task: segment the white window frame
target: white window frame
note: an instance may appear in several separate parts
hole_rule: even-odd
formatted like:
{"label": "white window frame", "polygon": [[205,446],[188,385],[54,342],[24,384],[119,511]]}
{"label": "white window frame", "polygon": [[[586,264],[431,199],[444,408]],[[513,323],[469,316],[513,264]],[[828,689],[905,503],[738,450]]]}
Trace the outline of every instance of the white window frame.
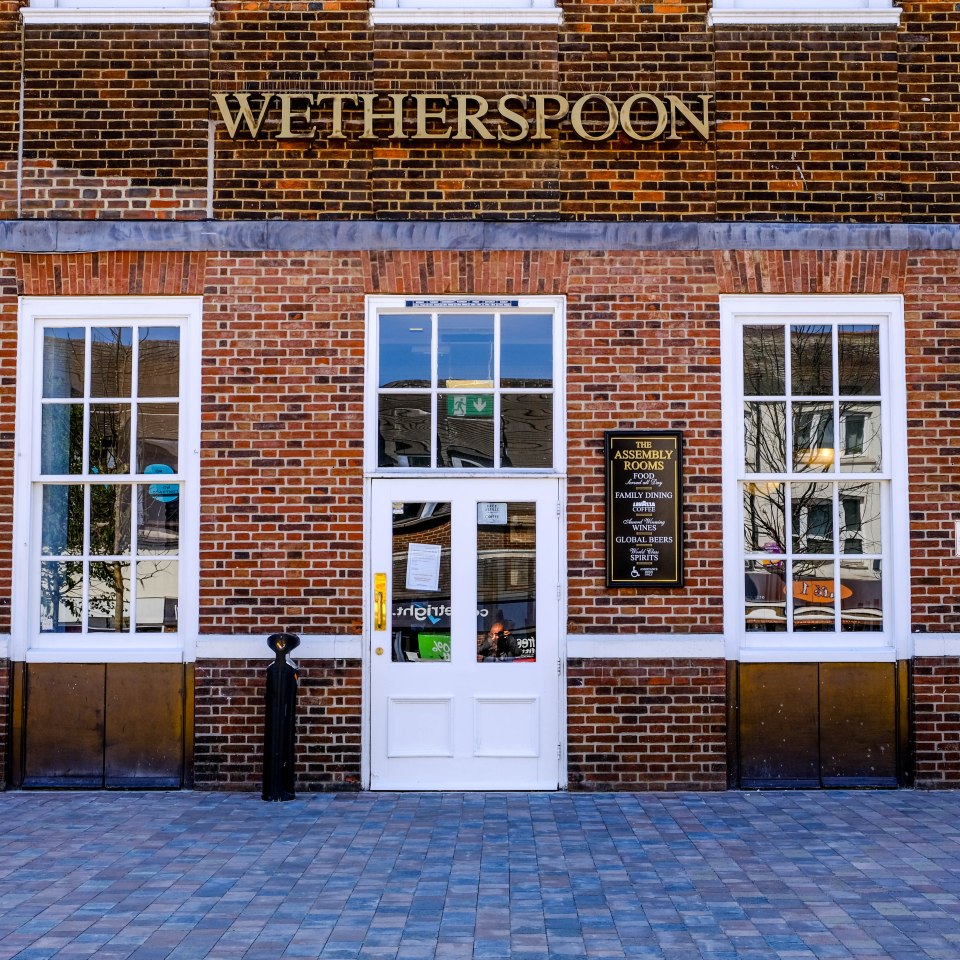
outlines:
{"label": "white window frame", "polygon": [[[720,297],[723,434],[724,619],[727,659],[749,662],[888,662],[911,657],[909,535],[904,321],[903,297],[882,295],[847,296],[725,295]],[[870,477],[881,483],[881,504],[883,631],[874,632],[747,632],[744,628],[745,596],[745,548],[741,518],[742,500],[741,485],[747,478],[744,463],[743,377],[740,327],[766,321],[786,325],[793,323],[880,323],[881,431],[883,470]],[[804,481],[843,480],[844,474],[808,474],[803,475]],[[837,423],[833,442],[841,442],[842,435]]]}
{"label": "white window frame", "polygon": [[903,10],[893,5],[892,0],[714,0],[707,22],[712,25],[735,24],[846,24],[855,23],[897,27]]}
{"label": "white window frame", "polygon": [[[30,662],[193,662],[198,631],[199,539],[201,297],[21,297],[19,303],[19,330],[14,492],[11,659]],[[39,332],[43,324],[87,326],[111,323],[133,322],[180,327],[179,472],[168,478],[181,484],[178,572],[178,630],[170,633],[41,633],[39,629],[40,500],[39,445],[42,378],[42,349]]]}
{"label": "white window frame", "polygon": [[[508,477],[537,476],[563,476],[566,468],[566,419],[565,346],[566,302],[563,296],[520,297],[514,296],[490,296],[428,297],[367,296],[366,301],[365,452],[364,457],[365,474],[369,477],[399,477],[420,475],[434,477],[463,475]],[[378,464],[379,314],[406,308],[409,301],[414,301],[420,313],[437,311],[471,309],[489,313],[499,309],[510,310],[503,302],[516,303],[516,309],[553,313],[553,466],[549,468],[515,468],[383,467]],[[418,391],[436,393],[436,369],[431,373],[435,386]],[[436,437],[432,436],[431,441],[435,447]]]}
{"label": "white window frame", "polygon": [[562,24],[562,12],[554,0],[373,0],[370,13],[371,26],[397,24],[546,24]]}
{"label": "white window frame", "polygon": [[59,24],[149,23],[206,24],[212,20],[213,10],[210,0],[29,0],[29,5],[22,7],[20,11],[24,24],[54,23]]}

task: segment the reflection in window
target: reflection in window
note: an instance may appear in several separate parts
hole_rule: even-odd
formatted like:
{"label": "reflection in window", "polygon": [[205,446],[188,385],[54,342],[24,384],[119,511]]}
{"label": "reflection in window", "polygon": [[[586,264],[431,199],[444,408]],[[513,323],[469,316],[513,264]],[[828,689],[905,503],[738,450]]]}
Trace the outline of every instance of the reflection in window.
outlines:
{"label": "reflection in window", "polygon": [[[40,500],[40,628],[42,632],[157,632],[178,629],[178,560],[179,548],[180,332],[178,327],[92,324],[88,327],[43,328],[43,390],[40,438],[40,474],[48,480],[69,475],[74,483],[37,483]],[[150,484],[132,483],[135,473],[156,475]],[[140,402],[141,397],[163,399]]]}
{"label": "reflection in window", "polygon": [[478,635],[477,658],[479,662],[532,661],[536,659],[536,503],[478,504],[477,541],[477,626]]}
{"label": "reflection in window", "polygon": [[548,470],[554,468],[554,315],[516,308],[497,311],[443,308],[442,303],[434,313],[386,311],[378,315],[378,467],[433,469],[515,469]]}
{"label": "reflection in window", "polygon": [[449,661],[451,657],[451,586],[450,573],[451,519],[450,504],[438,502],[398,502],[393,502],[391,599],[392,660],[398,662]]}
{"label": "reflection in window", "polygon": [[747,324],[742,327],[743,477],[741,481],[745,559],[745,629],[787,633],[882,629],[883,618],[880,571],[882,563],[881,506],[882,483],[865,478],[882,470],[880,344],[880,325],[831,323]]}

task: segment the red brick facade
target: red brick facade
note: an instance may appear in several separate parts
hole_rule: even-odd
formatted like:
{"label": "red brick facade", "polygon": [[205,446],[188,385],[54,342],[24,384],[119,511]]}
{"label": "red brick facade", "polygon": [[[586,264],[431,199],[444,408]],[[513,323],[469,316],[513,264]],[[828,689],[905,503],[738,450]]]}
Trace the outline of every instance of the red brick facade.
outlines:
{"label": "red brick facade", "polygon": [[915,778],[916,786],[929,788],[948,787],[955,788],[960,780],[960,659],[955,657],[943,658],[916,658],[913,667]]}
{"label": "red brick facade", "polygon": [[718,790],[726,787],[726,681],[724,661],[670,660],[572,660],[568,661],[568,768],[570,789],[613,790]]}
{"label": "red brick facade", "polygon": [[[259,789],[262,781],[264,677],[268,661],[231,660],[227,661],[203,661],[197,664],[195,690],[195,735],[194,784],[197,789]],[[358,661],[333,660],[304,663],[299,672],[297,750],[297,790],[358,789],[361,775],[361,667]]]}

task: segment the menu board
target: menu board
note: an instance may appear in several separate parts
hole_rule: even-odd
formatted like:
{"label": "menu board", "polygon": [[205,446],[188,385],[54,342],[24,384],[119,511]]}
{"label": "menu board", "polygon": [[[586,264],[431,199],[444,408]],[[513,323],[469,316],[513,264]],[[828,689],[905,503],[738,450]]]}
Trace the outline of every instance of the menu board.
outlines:
{"label": "menu board", "polygon": [[625,431],[605,432],[606,575],[608,587],[670,587],[683,585],[682,542],[682,433],[678,431]]}

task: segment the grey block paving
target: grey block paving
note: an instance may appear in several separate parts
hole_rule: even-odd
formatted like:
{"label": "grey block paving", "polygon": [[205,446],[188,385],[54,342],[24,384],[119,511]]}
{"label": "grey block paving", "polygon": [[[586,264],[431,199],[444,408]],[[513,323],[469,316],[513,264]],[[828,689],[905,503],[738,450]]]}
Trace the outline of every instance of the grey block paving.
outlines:
{"label": "grey block paving", "polygon": [[285,804],[266,804],[253,794],[148,793],[0,793],[0,960],[201,960],[284,960],[290,958],[413,960],[608,958],[639,960],[960,960],[960,792],[735,792],[711,794],[311,794]]}

